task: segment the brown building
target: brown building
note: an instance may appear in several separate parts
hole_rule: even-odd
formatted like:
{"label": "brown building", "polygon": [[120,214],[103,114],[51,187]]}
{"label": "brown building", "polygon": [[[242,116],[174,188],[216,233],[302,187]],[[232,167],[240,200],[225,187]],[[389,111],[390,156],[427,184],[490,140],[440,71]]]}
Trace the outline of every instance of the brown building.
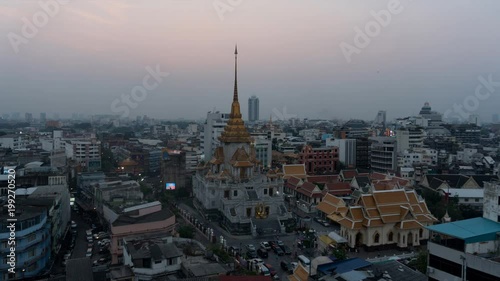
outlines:
{"label": "brown building", "polygon": [[305,145],[299,155],[300,163],[305,165],[306,170],[307,174],[333,174],[335,171],[339,160],[338,147],[331,147],[313,148],[309,145]]}

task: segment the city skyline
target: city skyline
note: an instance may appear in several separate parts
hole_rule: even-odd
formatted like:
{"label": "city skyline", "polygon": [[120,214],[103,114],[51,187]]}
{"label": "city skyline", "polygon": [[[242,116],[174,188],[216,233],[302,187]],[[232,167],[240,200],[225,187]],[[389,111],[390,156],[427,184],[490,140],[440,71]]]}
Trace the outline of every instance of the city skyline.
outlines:
{"label": "city skyline", "polygon": [[[145,4],[126,2],[116,5],[109,2],[69,2],[58,7],[58,12],[39,28],[32,38],[22,38],[26,22],[43,9],[38,3],[9,1],[0,6],[0,32],[7,35],[0,45],[4,70],[0,76],[3,96],[9,96],[9,103],[0,105],[0,112],[58,112],[64,117],[78,111],[90,114],[114,114],[112,104],[140,84],[150,68],[169,73],[129,113],[132,117],[145,115],[161,119],[201,119],[214,108],[222,112],[228,105],[225,99],[231,95],[231,52],[236,42],[240,48],[240,95],[244,109],[250,96],[257,95],[262,100],[260,116],[268,116],[285,108],[289,114],[302,118],[345,119],[357,118],[369,120],[380,110],[387,110],[389,119],[417,114],[422,104],[429,101],[434,110],[442,113],[464,103],[469,95],[473,95],[481,77],[497,86],[500,76],[496,67],[500,61],[498,40],[490,36],[498,22],[496,15],[500,4],[493,2],[481,5],[465,1],[433,3],[434,10],[428,11],[426,3],[400,1],[387,26],[379,26],[381,31],[370,39],[367,46],[358,46],[356,40],[382,13],[392,1],[376,1],[368,3],[357,1],[302,3],[246,1],[222,11],[214,8],[214,1],[151,1]],[[493,107],[499,98],[494,93],[471,112],[487,119],[498,111]],[[287,15],[279,13],[287,3]],[[482,21],[471,20],[480,13]],[[460,29],[456,28],[455,22],[464,23]],[[15,42],[13,34],[22,37]]]}

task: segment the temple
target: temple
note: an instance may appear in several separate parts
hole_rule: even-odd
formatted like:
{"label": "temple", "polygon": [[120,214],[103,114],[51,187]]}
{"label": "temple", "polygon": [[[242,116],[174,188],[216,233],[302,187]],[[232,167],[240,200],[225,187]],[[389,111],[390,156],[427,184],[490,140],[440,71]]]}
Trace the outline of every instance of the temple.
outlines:
{"label": "temple", "polygon": [[283,193],[283,174],[279,169],[267,168],[257,160],[252,138],[244,125],[238,99],[237,72],[237,49],[235,49],[235,67],[234,90],[230,118],[220,138],[221,146],[216,149],[212,158],[200,163],[193,178],[193,189],[196,207],[204,214],[212,219],[220,222],[229,233],[245,235],[252,234],[256,236],[260,234],[285,232],[285,227],[292,219],[291,213],[285,208]]}

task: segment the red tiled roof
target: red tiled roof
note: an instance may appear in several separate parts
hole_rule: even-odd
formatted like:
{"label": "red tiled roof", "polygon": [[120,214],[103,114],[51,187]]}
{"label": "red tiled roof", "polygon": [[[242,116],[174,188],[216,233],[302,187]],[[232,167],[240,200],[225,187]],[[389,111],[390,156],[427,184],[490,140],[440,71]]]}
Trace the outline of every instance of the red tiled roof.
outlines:
{"label": "red tiled roof", "polygon": [[381,173],[374,172],[370,175],[370,179],[375,180],[382,180],[386,179],[386,175]]}

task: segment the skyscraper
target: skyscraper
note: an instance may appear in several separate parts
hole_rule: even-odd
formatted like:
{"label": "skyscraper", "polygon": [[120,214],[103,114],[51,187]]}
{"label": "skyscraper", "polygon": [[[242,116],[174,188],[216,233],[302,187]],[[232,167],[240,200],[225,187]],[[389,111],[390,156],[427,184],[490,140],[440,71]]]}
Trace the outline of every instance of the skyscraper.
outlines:
{"label": "skyscraper", "polygon": [[250,97],[248,101],[248,120],[251,122],[259,120],[259,99],[254,95]]}

